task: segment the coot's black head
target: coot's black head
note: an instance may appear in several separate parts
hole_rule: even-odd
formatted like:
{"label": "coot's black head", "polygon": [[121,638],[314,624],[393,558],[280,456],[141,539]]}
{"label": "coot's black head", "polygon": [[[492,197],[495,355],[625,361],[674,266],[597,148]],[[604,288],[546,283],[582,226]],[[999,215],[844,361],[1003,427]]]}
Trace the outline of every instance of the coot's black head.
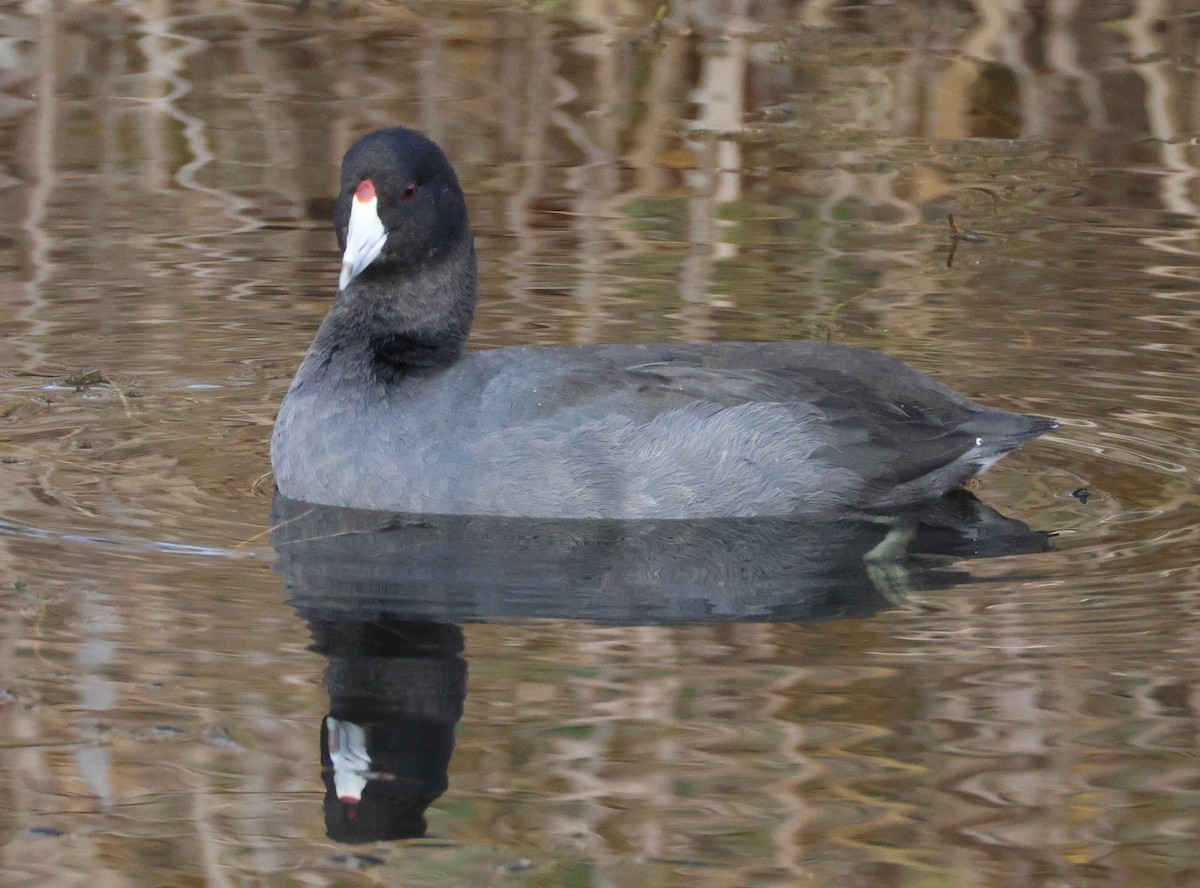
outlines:
{"label": "coot's black head", "polygon": [[464,198],[454,171],[442,150],[432,141],[411,129],[396,127],[372,132],[362,137],[347,152],[342,163],[335,217],[336,231],[343,258],[339,289],[360,275],[378,278],[405,273],[440,262],[471,238]]}

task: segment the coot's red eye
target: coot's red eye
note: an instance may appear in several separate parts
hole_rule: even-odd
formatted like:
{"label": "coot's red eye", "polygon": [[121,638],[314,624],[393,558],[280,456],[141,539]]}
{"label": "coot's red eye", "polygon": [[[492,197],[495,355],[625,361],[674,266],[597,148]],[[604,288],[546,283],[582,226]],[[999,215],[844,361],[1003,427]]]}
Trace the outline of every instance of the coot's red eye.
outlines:
{"label": "coot's red eye", "polygon": [[417,190],[417,184],[409,182],[402,193],[402,199],[405,201],[411,201],[416,196]]}

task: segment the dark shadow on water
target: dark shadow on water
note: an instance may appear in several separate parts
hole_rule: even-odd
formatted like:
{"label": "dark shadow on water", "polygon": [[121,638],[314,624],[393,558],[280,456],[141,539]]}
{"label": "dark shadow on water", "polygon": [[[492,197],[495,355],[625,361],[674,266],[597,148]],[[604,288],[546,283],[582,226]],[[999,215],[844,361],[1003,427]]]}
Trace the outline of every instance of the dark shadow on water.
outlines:
{"label": "dark shadow on water", "polygon": [[328,836],[349,843],[416,837],[425,834],[424,810],[447,788],[447,771],[466,690],[461,623],[534,619],[577,619],[617,625],[674,624],[732,621],[810,622],[871,615],[918,591],[946,590],[971,579],[965,560],[1047,551],[1050,536],[999,514],[964,492],[901,515],[820,523],[776,519],[628,522],[391,515],[317,506],[276,497],[272,510],[272,540],[289,600],[310,626],[314,649],[329,659],[325,680],[331,699],[320,742]]}

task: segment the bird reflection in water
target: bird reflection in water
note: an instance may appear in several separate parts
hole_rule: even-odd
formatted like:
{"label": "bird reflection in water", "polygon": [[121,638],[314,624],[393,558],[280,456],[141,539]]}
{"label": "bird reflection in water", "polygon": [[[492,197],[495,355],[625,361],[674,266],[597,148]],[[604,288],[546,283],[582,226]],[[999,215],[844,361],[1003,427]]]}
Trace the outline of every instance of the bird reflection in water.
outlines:
{"label": "bird reflection in water", "polygon": [[581,619],[609,625],[672,625],[741,621],[814,623],[835,618],[864,617],[900,603],[911,593],[945,590],[974,579],[964,565],[971,559],[1048,551],[1051,536],[998,513],[963,492],[903,513],[826,522],[768,519],[633,522],[410,516],[318,506],[277,497],[271,511],[276,567],[294,607],[310,628],[313,649],[328,659],[324,677],[331,705],[319,732],[328,837],[350,844],[424,836],[426,808],[448,788],[448,768],[465,699],[467,674],[462,623],[530,619]]}

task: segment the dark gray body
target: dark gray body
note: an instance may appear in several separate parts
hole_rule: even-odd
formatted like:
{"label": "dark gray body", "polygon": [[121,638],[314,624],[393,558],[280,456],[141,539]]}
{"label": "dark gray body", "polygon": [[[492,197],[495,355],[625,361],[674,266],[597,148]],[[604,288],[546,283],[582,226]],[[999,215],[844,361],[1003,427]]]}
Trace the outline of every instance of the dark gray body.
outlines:
{"label": "dark gray body", "polygon": [[467,354],[449,368],[387,384],[365,373],[353,382],[309,355],[279,413],[272,449],[277,485],[288,497],[327,504],[411,512],[550,517],[664,518],[767,515],[829,516],[901,506],[951,490],[1016,446],[1051,427],[1045,420],[986,409],[884,355],[846,346],[801,343],[726,343],[686,346],[503,349]]}

